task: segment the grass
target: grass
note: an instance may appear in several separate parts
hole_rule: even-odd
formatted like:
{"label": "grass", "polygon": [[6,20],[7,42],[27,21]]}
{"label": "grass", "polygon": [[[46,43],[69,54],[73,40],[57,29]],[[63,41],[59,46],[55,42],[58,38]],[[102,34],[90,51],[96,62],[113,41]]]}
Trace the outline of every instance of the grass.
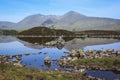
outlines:
{"label": "grass", "polygon": [[85,65],[92,66],[93,65],[100,66],[113,67],[113,66],[120,67],[120,57],[106,57],[102,58],[98,58],[92,59],[91,58],[85,59],[79,59],[74,61],[73,64]]}
{"label": "grass", "polygon": [[13,66],[9,64],[1,64],[4,66],[0,66],[0,80],[77,80],[78,77],[75,77],[77,76],[72,74],[72,73],[59,72],[55,71],[57,72],[53,71],[45,71],[33,69],[25,68],[21,68]]}

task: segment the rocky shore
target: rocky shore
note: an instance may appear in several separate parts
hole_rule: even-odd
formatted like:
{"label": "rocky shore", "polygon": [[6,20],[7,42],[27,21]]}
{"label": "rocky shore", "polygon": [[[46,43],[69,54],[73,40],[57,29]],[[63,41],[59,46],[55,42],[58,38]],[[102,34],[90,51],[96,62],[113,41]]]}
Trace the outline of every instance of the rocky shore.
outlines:
{"label": "rocky shore", "polygon": [[96,51],[98,50],[91,50],[91,49],[87,51],[85,51],[81,49],[77,49],[75,50],[70,51],[72,52],[68,52],[69,56],[70,57],[62,57],[58,62],[59,65],[61,66],[70,68],[73,67],[75,71],[78,70],[83,69],[84,67],[84,69],[99,70],[113,70],[120,71],[120,58],[119,60],[120,56],[120,51],[118,50],[109,49],[105,51],[100,50]]}
{"label": "rocky shore", "polygon": [[[59,66],[67,68],[65,69],[67,70],[63,71],[57,68],[52,72],[55,73],[53,72],[61,73],[58,75],[63,74],[67,74],[71,75],[77,79],[74,80],[105,80],[103,79],[98,77],[94,77],[90,75],[86,75],[86,70],[101,70],[116,71],[120,72],[120,50],[109,49],[104,51],[100,50],[91,50],[91,49],[87,51],[85,51],[82,49],[75,49],[68,52],[63,52],[69,55],[66,57],[62,57],[58,60],[56,61]],[[0,55],[0,65],[11,65],[17,67],[18,69],[21,68],[26,68],[24,67],[25,65],[21,63],[22,56],[27,56],[31,55],[31,54],[27,52],[28,53],[26,53],[22,55],[22,54],[14,55],[10,55],[4,56],[6,55]],[[44,58],[45,65],[46,64],[51,64],[51,57],[48,56]],[[0,66],[2,70],[2,71],[6,71],[6,70],[5,66]],[[34,79],[24,79],[27,80],[32,80]],[[26,78],[29,77],[31,76],[26,76]],[[46,78],[44,79],[41,80],[47,80]],[[36,79],[36,80],[40,80],[41,79]],[[118,80],[120,79],[116,79],[114,80]],[[34,76],[30,77],[32,78]],[[75,79],[70,79],[73,80]],[[67,80],[66,78],[65,80]]]}

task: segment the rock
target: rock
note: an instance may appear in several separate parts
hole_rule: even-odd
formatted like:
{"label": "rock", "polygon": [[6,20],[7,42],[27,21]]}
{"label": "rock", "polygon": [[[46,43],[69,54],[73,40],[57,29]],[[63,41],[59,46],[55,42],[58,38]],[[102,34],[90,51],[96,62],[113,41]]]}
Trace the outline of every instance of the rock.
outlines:
{"label": "rock", "polygon": [[15,63],[19,61],[20,60],[14,59],[13,58],[12,62],[16,62]]}
{"label": "rock", "polygon": [[33,44],[37,45],[40,44],[36,42]]}
{"label": "rock", "polygon": [[74,61],[78,59],[79,58],[75,57],[71,60]]}
{"label": "rock", "polygon": [[14,66],[19,67],[23,67],[23,66],[20,61],[17,63],[13,63]]}
{"label": "rock", "polygon": [[9,59],[12,59],[14,57],[11,55],[9,55]]}
{"label": "rock", "polygon": [[105,51],[109,52],[113,52],[115,50],[113,49],[108,49]]}
{"label": "rock", "polygon": [[120,49],[118,52],[117,50],[117,55],[120,55]]}
{"label": "rock", "polygon": [[94,80],[95,78],[89,75],[88,77],[87,75],[87,80]]}
{"label": "rock", "polygon": [[78,70],[82,73],[83,73],[87,70],[84,68],[82,68]]}
{"label": "rock", "polygon": [[102,80],[104,79],[98,78],[95,79],[98,80]]}
{"label": "rock", "polygon": [[48,55],[46,58],[45,56],[44,62],[49,64],[50,62],[51,64],[51,59]]}
{"label": "rock", "polygon": [[68,57],[67,60],[70,61],[73,59],[70,57]]}
{"label": "rock", "polygon": [[88,53],[93,53],[93,51],[94,50],[90,49],[89,48]]}
{"label": "rock", "polygon": [[26,56],[30,55],[30,53],[26,52],[25,54]]}

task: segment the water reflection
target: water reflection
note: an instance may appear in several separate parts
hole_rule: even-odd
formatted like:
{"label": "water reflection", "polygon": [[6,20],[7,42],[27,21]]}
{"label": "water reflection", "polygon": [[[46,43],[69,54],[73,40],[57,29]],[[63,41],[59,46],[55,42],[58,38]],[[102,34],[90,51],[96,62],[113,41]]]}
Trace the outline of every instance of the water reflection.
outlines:
{"label": "water reflection", "polygon": [[114,39],[102,38],[74,38],[73,40],[66,42],[65,46],[63,47],[69,50],[75,49],[79,49],[79,48],[83,49],[84,47],[92,45],[91,46],[93,45],[106,44],[117,42],[119,42],[119,40],[118,39]]}
{"label": "water reflection", "polygon": [[88,46],[84,47],[84,49],[85,51],[90,49],[95,50],[103,50],[101,51],[105,50],[104,51],[108,49],[120,50],[120,42],[114,42],[116,43],[109,44],[97,45]]}
{"label": "water reflection", "polygon": [[[63,47],[69,50],[73,49],[84,48],[86,46],[95,45],[102,44],[106,44],[115,42],[119,42],[120,40],[116,39],[101,38],[75,38],[67,37],[63,37],[63,38],[65,41],[65,45],[63,46],[54,46],[57,47],[60,49],[62,49],[62,47]],[[57,39],[57,38],[58,37],[54,38],[48,37],[50,38],[42,37],[33,37],[35,38],[31,37],[18,37],[18,38],[10,36],[0,36],[0,43],[6,42],[17,41],[18,41],[25,45],[25,46],[37,49],[38,49],[45,47],[43,46],[45,43],[53,41]]]}
{"label": "water reflection", "polygon": [[[62,49],[63,47],[69,50],[81,48],[84,48],[86,46],[100,44],[106,44],[115,42],[119,42],[119,40],[118,39],[108,38],[79,38],[67,37],[62,38],[65,40],[65,45],[57,45],[53,46],[59,48],[57,49]],[[56,37],[18,37],[19,39],[24,41],[37,45],[35,44],[40,45],[44,45],[45,47],[46,43],[53,42],[58,38]]]}
{"label": "water reflection", "polygon": [[4,43],[0,43],[0,54],[8,55],[13,54],[23,54],[27,52],[32,53],[39,52],[39,50],[37,49],[33,49],[25,46],[25,45],[18,41],[11,41],[13,42]]}
{"label": "water reflection", "polygon": [[[39,45],[44,44],[51,41],[55,41],[58,37],[17,37],[18,39],[31,43],[35,44],[38,43]],[[71,40],[75,38],[71,37],[63,37],[63,38],[66,42]]]}
{"label": "water reflection", "polygon": [[[65,45],[61,42],[60,42],[56,40],[60,37],[17,37],[21,40],[24,41],[37,45],[42,45],[46,47],[57,47],[58,49],[62,49],[64,46]],[[63,39],[65,42],[69,41],[73,39],[73,37],[63,37]]]}
{"label": "water reflection", "polygon": [[44,43],[49,42],[56,39],[52,37],[47,38],[45,37],[18,37],[18,39],[31,43],[36,44],[36,43],[41,44],[46,44]]}

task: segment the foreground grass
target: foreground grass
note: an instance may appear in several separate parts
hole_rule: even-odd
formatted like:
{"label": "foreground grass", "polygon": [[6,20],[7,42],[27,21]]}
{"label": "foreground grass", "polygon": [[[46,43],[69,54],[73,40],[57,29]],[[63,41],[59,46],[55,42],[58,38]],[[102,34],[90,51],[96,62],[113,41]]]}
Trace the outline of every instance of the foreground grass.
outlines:
{"label": "foreground grass", "polygon": [[118,57],[111,57],[97,58],[93,59],[89,58],[87,59],[79,59],[74,61],[73,64],[83,65],[90,66],[94,65],[97,66],[102,66],[111,67],[115,66],[116,67],[120,67],[120,56]]}
{"label": "foreground grass", "polygon": [[[75,74],[77,73],[68,73],[57,71],[45,71],[33,69],[16,67],[12,65],[8,64],[0,64],[0,80],[83,80],[86,78],[84,77],[83,76],[83,75],[79,73]],[[90,59],[91,58],[85,59],[79,59],[73,62],[73,64],[83,65],[90,66],[94,66],[92,65],[99,66],[103,66],[112,67],[114,66],[119,68],[120,66],[120,57],[104,57],[106,58],[102,58]]]}
{"label": "foreground grass", "polygon": [[24,68],[20,68],[10,65],[3,64],[2,67],[0,63],[0,65],[0,80],[77,80],[78,78],[77,79],[76,75],[69,73],[59,72],[55,71],[57,72],[51,71],[45,71],[32,69]]}

